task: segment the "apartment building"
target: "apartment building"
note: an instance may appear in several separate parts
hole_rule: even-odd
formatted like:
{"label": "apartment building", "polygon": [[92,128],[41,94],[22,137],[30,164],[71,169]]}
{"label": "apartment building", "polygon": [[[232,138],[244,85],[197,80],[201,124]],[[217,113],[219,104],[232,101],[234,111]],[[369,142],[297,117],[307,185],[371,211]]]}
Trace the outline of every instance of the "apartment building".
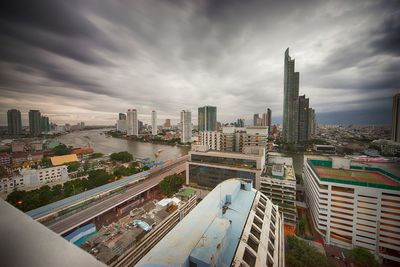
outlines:
{"label": "apartment building", "polygon": [[199,141],[201,145],[205,145],[208,149],[212,150],[216,150],[238,152],[242,152],[244,147],[250,147],[248,146],[259,147],[266,147],[268,142],[268,127],[264,126],[259,126],[237,127],[227,126],[222,128],[222,131],[200,131],[199,136]]}
{"label": "apartment building", "polygon": [[140,260],[136,266],[248,266],[252,267],[259,266],[277,267],[284,266],[284,247],[283,222],[277,206],[272,203],[265,195],[254,189],[251,180],[229,179],[219,184],[174,228]]}
{"label": "apartment building", "polygon": [[279,206],[284,215],[284,224],[294,227],[296,226],[296,181],[295,172],[293,166],[293,162],[292,158],[279,156],[279,154],[269,153],[267,163],[263,172],[260,178],[260,185],[261,183],[260,191],[268,197],[274,204]]}
{"label": "apartment building", "polygon": [[338,157],[306,157],[304,163],[303,176],[306,192],[306,198],[316,230],[324,237],[327,244],[331,244],[346,248],[361,247],[368,249],[384,259],[400,262],[400,177],[382,169],[366,165],[352,164],[349,159]]}
{"label": "apartment building", "polygon": [[10,192],[16,188],[26,188],[39,186],[59,181],[66,181],[69,179],[67,165],[63,165],[61,166],[53,167],[49,168],[34,170],[36,169],[27,170],[29,169],[22,169],[19,176],[14,177],[10,178],[4,178],[0,180],[0,192]]}

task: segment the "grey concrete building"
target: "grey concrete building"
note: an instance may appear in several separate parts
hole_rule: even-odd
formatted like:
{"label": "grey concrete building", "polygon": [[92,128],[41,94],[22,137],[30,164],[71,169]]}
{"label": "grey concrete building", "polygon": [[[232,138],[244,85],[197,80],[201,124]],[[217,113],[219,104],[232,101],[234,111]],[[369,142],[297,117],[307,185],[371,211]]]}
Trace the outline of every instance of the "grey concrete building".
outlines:
{"label": "grey concrete building", "polygon": [[216,131],[217,129],[217,108],[213,106],[205,106],[203,107],[199,107],[198,110],[198,130],[201,131]]}
{"label": "grey concrete building", "polygon": [[7,115],[8,131],[9,134],[14,136],[19,135],[21,134],[22,130],[21,113],[20,111],[15,109],[12,109],[7,111]]}
{"label": "grey concrete building", "polygon": [[33,136],[37,136],[40,135],[41,131],[41,114],[39,110],[30,110],[29,113],[29,126],[30,132]]}

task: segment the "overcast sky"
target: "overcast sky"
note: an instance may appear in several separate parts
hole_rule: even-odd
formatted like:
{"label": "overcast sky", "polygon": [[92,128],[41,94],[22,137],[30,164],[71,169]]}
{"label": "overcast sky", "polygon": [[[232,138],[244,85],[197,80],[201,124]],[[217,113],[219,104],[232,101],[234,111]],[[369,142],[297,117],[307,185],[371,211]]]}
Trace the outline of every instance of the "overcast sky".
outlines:
{"label": "overcast sky", "polygon": [[290,46],[290,55],[296,59],[296,71],[300,71],[300,94],[306,94],[316,112],[320,123],[390,124],[392,96],[400,91],[400,1],[337,1],[268,1],[216,0],[212,1],[136,0],[107,1],[75,0],[62,1],[50,0],[20,1],[2,1],[0,11],[0,124],[6,124],[6,110],[13,108],[21,109],[25,122],[28,109],[39,109],[57,123],[84,121],[88,124],[113,124],[119,112],[125,112],[129,107],[138,109],[140,119],[150,123],[151,110],[157,110],[160,125],[166,117],[178,122],[180,109],[192,110],[193,123],[197,124],[197,107],[204,105],[217,105],[219,122],[233,121],[240,117],[251,123],[252,113],[263,113],[267,107],[272,108],[273,122],[281,124],[283,99],[283,66],[285,49]]}

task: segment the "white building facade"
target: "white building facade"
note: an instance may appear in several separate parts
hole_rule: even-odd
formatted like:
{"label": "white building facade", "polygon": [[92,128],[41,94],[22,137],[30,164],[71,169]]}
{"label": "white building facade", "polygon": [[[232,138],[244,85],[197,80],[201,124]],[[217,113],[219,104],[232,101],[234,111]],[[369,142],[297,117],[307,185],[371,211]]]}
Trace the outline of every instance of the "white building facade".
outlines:
{"label": "white building facade", "polygon": [[137,136],[138,134],[138,121],[137,110],[135,109],[128,109],[127,114],[127,135],[130,136]]}
{"label": "white building facade", "polygon": [[[376,168],[353,166],[343,163],[343,159],[339,159],[339,164],[336,163],[334,158],[330,160],[308,157],[304,163],[303,176],[306,193],[306,199],[315,228],[325,239],[326,243],[350,249],[354,247],[364,247],[382,258],[400,262],[400,183],[395,183],[400,178]],[[393,179],[393,183],[381,176],[380,180],[359,180],[352,179],[358,172],[369,172],[365,175],[373,175],[374,171]],[[318,168],[326,168],[331,176],[336,172],[342,173],[350,171],[350,179],[325,177]]]}
{"label": "white building facade", "polygon": [[182,143],[186,143],[191,142],[192,136],[192,127],[191,112],[187,110],[182,110],[181,113],[180,123],[181,127],[181,141]]}
{"label": "white building facade", "polygon": [[34,187],[56,182],[67,181],[69,180],[68,171],[66,164],[61,166],[53,167],[49,168],[34,170],[35,169],[29,170],[24,170],[26,169],[21,170],[20,175],[15,177],[9,178],[4,178],[0,180],[0,192],[10,192],[16,188],[25,188]]}
{"label": "white building facade", "polygon": [[152,113],[151,125],[152,127],[152,135],[157,135],[157,115],[156,111],[153,110]]}

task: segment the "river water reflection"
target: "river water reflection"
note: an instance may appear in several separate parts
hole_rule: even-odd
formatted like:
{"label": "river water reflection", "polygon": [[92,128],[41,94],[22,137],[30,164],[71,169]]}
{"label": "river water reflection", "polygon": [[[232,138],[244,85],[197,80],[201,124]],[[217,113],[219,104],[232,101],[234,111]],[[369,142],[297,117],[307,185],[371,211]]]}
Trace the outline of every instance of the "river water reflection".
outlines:
{"label": "river water reflection", "polygon": [[[172,146],[140,142],[136,141],[122,139],[118,138],[108,137],[102,133],[105,130],[87,130],[83,131],[72,132],[56,138],[56,139],[65,144],[75,147],[86,147],[89,145],[97,152],[105,154],[113,153],[114,152],[127,151],[135,157],[143,158],[148,157],[154,160],[163,160],[174,159],[187,154],[191,147]],[[154,155],[159,151],[160,151],[158,158]]]}

